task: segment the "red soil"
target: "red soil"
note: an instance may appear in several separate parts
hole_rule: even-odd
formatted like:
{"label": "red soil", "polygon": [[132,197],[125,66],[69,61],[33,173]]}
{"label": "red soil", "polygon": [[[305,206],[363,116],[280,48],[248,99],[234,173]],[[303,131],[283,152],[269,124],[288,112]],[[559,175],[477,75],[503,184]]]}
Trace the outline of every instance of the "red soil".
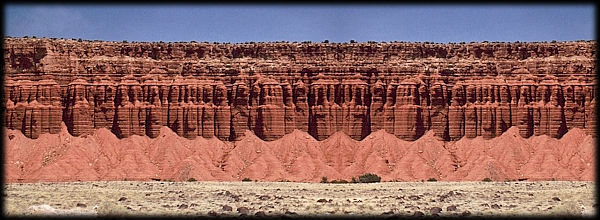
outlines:
{"label": "red soil", "polygon": [[119,139],[107,129],[100,129],[85,137],[72,137],[63,125],[60,134],[41,134],[38,139],[29,139],[18,130],[5,130],[5,182],[132,180],[168,179],[183,181],[193,178],[208,181],[238,181],[244,178],[262,181],[284,181],[317,182],[326,176],[329,180],[340,179],[349,179],[367,173],[374,173],[382,177],[382,181],[418,181],[433,178],[444,181],[480,181],[487,177],[498,181],[522,179],[535,180],[578,180],[593,181],[595,177],[595,139],[580,129],[573,128],[559,140],[543,135],[526,139],[519,136],[517,127],[513,127],[498,137],[486,141],[482,136],[473,139],[463,138],[454,142],[437,141],[432,131],[415,141],[404,141],[382,130],[373,133],[361,141],[354,140],[340,131],[320,142],[307,133],[297,130],[277,140],[268,142],[260,139],[248,131],[240,141],[224,142],[216,138],[206,139],[198,137],[192,141],[179,136],[166,127],[162,127],[160,135],[156,138],[137,136]]}

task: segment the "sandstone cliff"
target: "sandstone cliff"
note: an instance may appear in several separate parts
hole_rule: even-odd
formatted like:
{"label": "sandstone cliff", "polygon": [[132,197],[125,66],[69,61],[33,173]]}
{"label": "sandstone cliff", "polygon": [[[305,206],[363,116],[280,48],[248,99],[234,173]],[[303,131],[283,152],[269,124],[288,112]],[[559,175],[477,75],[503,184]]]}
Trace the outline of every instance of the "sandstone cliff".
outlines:
{"label": "sandstone cliff", "polygon": [[120,138],[136,135],[157,138],[163,125],[187,139],[215,137],[225,141],[241,140],[248,130],[264,141],[274,141],[296,130],[307,132],[318,140],[325,140],[338,131],[360,141],[375,131],[382,130],[404,140],[416,140],[431,130],[439,140],[449,141],[480,136],[487,139],[499,136],[514,125],[522,137],[546,135],[560,139],[571,128],[579,128],[595,136],[595,42],[434,44],[428,43],[360,43],[352,44],[294,43],[219,44],[197,43],[128,43],[38,39],[4,38],[4,79],[5,127],[20,130],[25,136],[34,139],[45,133],[58,134],[63,121],[72,136],[84,136],[104,127]]}

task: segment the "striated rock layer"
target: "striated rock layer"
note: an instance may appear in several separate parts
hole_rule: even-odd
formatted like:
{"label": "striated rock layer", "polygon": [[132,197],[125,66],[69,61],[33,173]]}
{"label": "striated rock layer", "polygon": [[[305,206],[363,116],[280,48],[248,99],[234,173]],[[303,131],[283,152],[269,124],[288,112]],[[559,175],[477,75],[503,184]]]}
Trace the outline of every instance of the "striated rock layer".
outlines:
{"label": "striated rock layer", "polygon": [[349,180],[365,173],[374,173],[382,177],[382,181],[419,181],[433,178],[443,181],[480,181],[486,177],[496,181],[525,179],[530,180],[574,180],[595,181],[595,149],[594,138],[578,128],[571,129],[560,140],[546,135],[523,138],[515,126],[499,136],[486,141],[483,137],[469,138],[464,137],[457,141],[448,142],[437,140],[432,130],[415,141],[406,141],[382,130],[372,133],[361,141],[354,140],[342,132],[336,132],[323,141],[318,141],[306,132],[295,130],[274,141],[264,141],[248,131],[238,142],[221,141],[215,137],[209,138],[198,137],[192,140],[179,136],[167,127],[161,127],[156,138],[135,135],[120,139],[106,128],[100,128],[85,137],[70,136],[64,123],[59,134],[42,134],[36,139],[27,138],[19,130],[7,130],[5,134],[5,182],[139,180],[148,181],[155,179],[185,181],[191,178],[202,181],[239,181],[245,178],[263,181],[286,181],[317,182],[326,176],[329,180],[342,179]]}
{"label": "striated rock layer", "polygon": [[450,141],[481,136],[489,140],[516,126],[521,137],[545,135],[559,139],[572,128],[582,129],[595,136],[595,42],[434,44],[430,43],[359,43],[348,44],[302,43],[212,44],[204,43],[126,43],[39,39],[5,38],[4,124],[7,128],[19,130],[27,137],[36,139],[43,133],[57,134],[63,121],[72,136],[88,135],[101,128],[107,128],[120,139],[134,135],[157,137],[162,126],[166,126],[178,135],[189,139],[214,137],[226,141],[240,140],[249,130],[262,140],[274,141],[296,130],[305,131],[318,140],[324,140],[337,132],[345,133],[354,140],[362,140],[374,131],[382,130],[404,140],[416,140],[431,130],[439,140]]}

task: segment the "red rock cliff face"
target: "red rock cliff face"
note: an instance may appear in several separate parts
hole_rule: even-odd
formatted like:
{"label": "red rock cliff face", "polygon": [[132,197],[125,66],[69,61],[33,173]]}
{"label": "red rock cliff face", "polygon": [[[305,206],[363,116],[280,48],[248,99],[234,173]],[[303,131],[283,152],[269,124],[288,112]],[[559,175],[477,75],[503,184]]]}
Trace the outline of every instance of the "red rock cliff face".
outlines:
{"label": "red rock cliff face", "polygon": [[266,141],[277,140],[295,129],[306,131],[318,140],[323,140],[339,130],[360,141],[372,132],[383,130],[405,140],[416,140],[431,129],[440,140],[457,140],[465,136],[491,138],[498,136],[513,126],[517,126],[521,136],[546,135],[559,138],[571,128],[581,128],[595,136],[595,42],[430,44],[415,43],[329,44],[266,43],[248,44],[75,42],[66,40],[4,38],[4,82],[5,127],[22,131],[28,138],[36,138],[43,133],[58,133],[62,121],[73,136],[87,135],[100,128],[108,128],[120,138],[135,135],[158,137],[161,126],[167,126],[177,134],[190,139],[200,136],[206,138],[215,137],[227,141],[240,140],[247,129]]}

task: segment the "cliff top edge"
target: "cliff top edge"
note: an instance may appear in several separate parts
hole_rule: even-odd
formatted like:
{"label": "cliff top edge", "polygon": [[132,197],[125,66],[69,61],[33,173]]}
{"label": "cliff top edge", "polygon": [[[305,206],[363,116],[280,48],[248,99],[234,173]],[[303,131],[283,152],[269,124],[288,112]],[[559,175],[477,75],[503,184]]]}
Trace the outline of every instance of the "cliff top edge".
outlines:
{"label": "cliff top edge", "polygon": [[596,44],[596,40],[552,41],[549,42],[545,41],[520,41],[506,42],[502,41],[454,42],[448,42],[444,43],[440,42],[418,41],[377,41],[357,42],[353,40],[349,42],[331,42],[327,40],[320,42],[304,41],[300,42],[294,41],[261,41],[257,42],[251,41],[235,43],[227,42],[223,42],[193,41],[171,41],[173,42],[154,41],[150,42],[146,41],[132,41],[124,40],[120,41],[100,40],[93,40],[77,38],[64,38],[44,37],[38,38],[34,36],[30,37],[26,36],[22,37],[18,37],[4,36],[4,42],[9,41],[38,42],[42,42],[89,43],[129,44],[189,44],[212,45],[320,45],[318,46],[327,45],[400,45],[483,45],[506,44],[523,44],[527,45],[534,44]]}

